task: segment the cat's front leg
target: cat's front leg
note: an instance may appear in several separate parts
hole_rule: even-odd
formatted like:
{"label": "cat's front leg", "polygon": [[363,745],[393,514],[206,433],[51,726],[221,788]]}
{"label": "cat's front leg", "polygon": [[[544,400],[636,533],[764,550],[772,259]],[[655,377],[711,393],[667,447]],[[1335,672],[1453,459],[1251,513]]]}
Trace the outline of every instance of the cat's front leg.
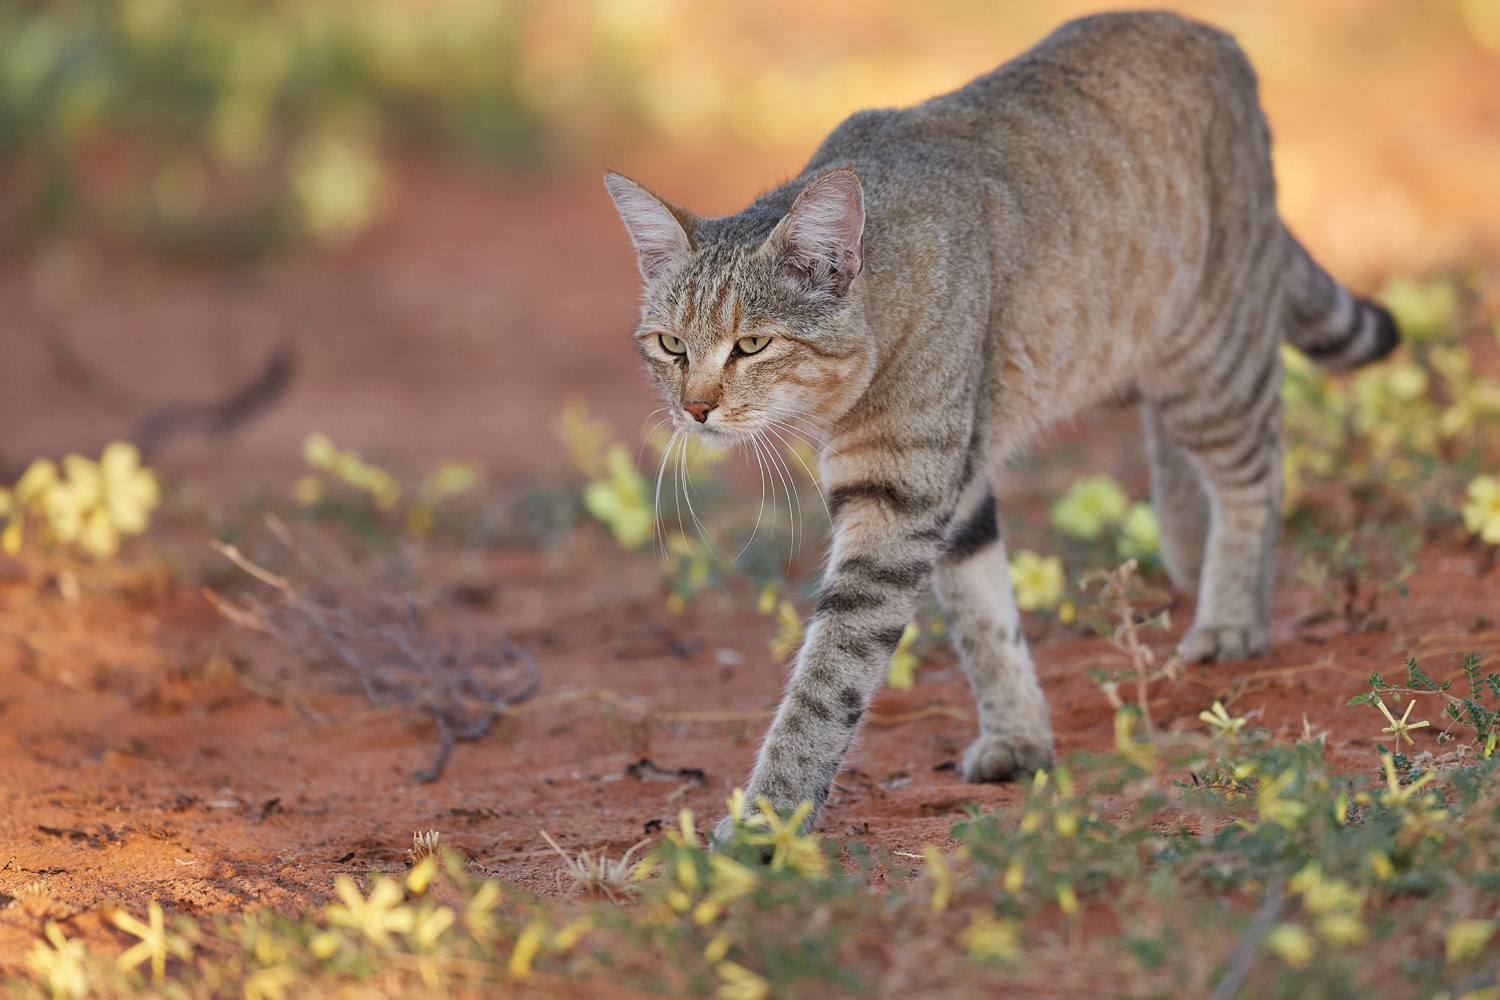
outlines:
{"label": "cat's front leg", "polygon": [[[813,807],[803,826],[809,829],[828,796],[854,733],[870,702],[885,681],[891,658],[904,630],[920,606],[953,511],[948,491],[926,484],[880,480],[833,486],[827,495],[834,526],[833,546],[821,593],[790,683],[760,752],[746,792],[749,803],[764,795],[777,810],[786,812],[809,800]],[[717,831],[722,840],[732,832],[727,819]]]}

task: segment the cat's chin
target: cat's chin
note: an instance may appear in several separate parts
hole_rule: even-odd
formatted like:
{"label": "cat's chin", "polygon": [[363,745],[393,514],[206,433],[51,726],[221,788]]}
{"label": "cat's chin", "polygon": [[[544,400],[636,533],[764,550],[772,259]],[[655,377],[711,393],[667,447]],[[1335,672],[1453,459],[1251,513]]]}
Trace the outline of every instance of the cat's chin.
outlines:
{"label": "cat's chin", "polygon": [[716,449],[727,450],[742,444],[752,436],[750,433],[712,427],[695,427],[684,431],[690,436],[696,439],[703,444]]}

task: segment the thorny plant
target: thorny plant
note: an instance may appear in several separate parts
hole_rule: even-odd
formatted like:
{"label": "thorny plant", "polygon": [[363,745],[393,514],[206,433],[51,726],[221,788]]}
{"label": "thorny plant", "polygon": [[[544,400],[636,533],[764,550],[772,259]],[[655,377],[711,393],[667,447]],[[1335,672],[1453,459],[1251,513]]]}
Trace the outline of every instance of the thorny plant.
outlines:
{"label": "thorny plant", "polygon": [[434,762],[414,775],[422,783],[439,779],[457,741],[478,740],[501,714],[535,694],[540,676],[533,658],[502,635],[478,628],[473,621],[439,599],[422,604],[413,593],[395,595],[365,584],[335,582],[318,569],[284,523],[270,515],[265,522],[272,536],[295,558],[304,579],[276,573],[246,557],[236,546],[215,542],[214,548],[272,593],[269,600],[248,592],[234,602],[208,589],[207,596],[224,615],[236,624],[279,639],[290,651],[316,663],[311,651],[321,646],[354,675],[367,698],[376,705],[417,709],[429,715],[439,728],[440,747]]}
{"label": "thorny plant", "polygon": [[[1392,735],[1396,751],[1400,750],[1402,740],[1411,745],[1410,731],[1430,724],[1426,721],[1408,721],[1416,696],[1435,695],[1445,702],[1443,709],[1450,721],[1438,738],[1440,743],[1458,743],[1457,747],[1438,756],[1426,751],[1408,757],[1398,752],[1392,755],[1397,766],[1405,772],[1416,766],[1449,769],[1471,765],[1476,758],[1488,759],[1494,756],[1500,739],[1500,672],[1483,672],[1480,655],[1471,652],[1461,661],[1460,672],[1468,693],[1455,694],[1453,679],[1436,680],[1420,667],[1414,657],[1405,659],[1406,679],[1404,684],[1389,683],[1378,673],[1372,673],[1368,681],[1371,691],[1350,698],[1348,705],[1370,705],[1378,708],[1391,725],[1382,731]],[[1383,699],[1387,696],[1397,703],[1405,696],[1409,701],[1400,719],[1394,717]],[[1454,726],[1473,731],[1471,735],[1455,735]],[[1381,753],[1391,753],[1380,744]]]}

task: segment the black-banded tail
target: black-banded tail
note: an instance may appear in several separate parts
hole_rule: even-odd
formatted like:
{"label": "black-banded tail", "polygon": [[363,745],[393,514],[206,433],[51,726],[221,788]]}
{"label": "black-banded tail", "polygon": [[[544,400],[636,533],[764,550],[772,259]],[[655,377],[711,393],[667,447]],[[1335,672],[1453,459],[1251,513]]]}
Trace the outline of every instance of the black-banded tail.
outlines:
{"label": "black-banded tail", "polygon": [[1391,313],[1380,305],[1354,296],[1324,271],[1295,239],[1288,234],[1291,249],[1288,290],[1289,313],[1287,340],[1327,371],[1344,371],[1383,358],[1393,351],[1401,337]]}

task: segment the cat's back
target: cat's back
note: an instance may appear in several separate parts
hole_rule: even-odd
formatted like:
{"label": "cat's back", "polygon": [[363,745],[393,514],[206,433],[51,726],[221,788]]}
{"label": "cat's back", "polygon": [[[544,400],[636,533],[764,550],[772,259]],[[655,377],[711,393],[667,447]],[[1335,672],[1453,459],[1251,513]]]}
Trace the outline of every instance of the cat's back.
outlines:
{"label": "cat's back", "polygon": [[1003,157],[1011,167],[1017,166],[1016,155],[1041,144],[1066,145],[1126,136],[1133,143],[1178,146],[1200,144],[1217,118],[1257,143],[1259,113],[1254,72],[1231,35],[1167,11],[1104,13],[1067,22],[1025,53],[958,89],[907,109],[864,111],[850,117],[830,134],[808,167],[811,176],[838,160],[920,174],[985,159],[984,152]]}

